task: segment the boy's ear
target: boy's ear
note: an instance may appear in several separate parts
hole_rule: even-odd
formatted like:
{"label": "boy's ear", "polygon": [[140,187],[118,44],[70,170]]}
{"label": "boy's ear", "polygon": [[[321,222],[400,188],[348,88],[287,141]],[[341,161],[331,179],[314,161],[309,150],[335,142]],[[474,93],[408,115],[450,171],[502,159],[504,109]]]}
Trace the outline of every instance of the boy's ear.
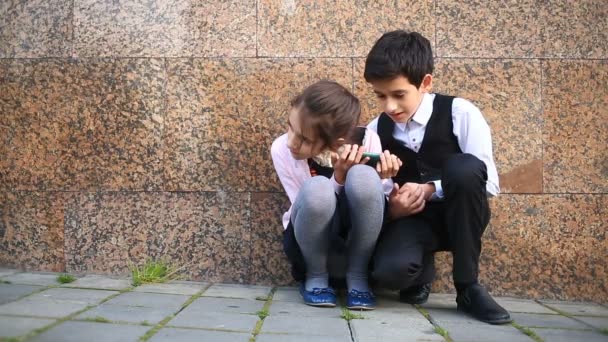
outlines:
{"label": "boy's ear", "polygon": [[432,84],[433,78],[431,74],[426,74],[423,79],[421,84],[420,89],[423,93],[430,93],[432,90]]}

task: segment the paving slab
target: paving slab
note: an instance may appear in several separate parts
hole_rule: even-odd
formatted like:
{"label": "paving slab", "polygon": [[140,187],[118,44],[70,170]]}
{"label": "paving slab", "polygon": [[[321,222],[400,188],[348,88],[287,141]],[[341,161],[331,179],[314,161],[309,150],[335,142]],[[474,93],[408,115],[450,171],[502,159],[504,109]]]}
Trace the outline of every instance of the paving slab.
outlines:
{"label": "paving slab", "polygon": [[137,287],[132,291],[139,292],[161,293],[168,294],[175,294],[186,295],[191,296],[205,289],[208,285],[207,283],[191,282],[168,282],[170,283],[165,283],[145,284]]}
{"label": "paving slab", "polygon": [[89,304],[88,305],[96,304],[109,297],[118,294],[118,291],[104,290],[91,290],[83,289],[61,288],[51,288],[24,298],[33,301],[41,299],[49,299],[68,302]]}
{"label": "paving slab", "polygon": [[0,268],[0,278],[4,277],[5,276],[13,274],[20,272],[19,270],[7,268]]}
{"label": "paving slab", "polygon": [[248,333],[214,331],[189,329],[167,328],[163,328],[148,341],[153,342],[175,342],[173,341],[188,342],[211,341],[218,342],[248,342],[252,335]]}
{"label": "paving slab", "polygon": [[558,313],[550,309],[539,304],[533,300],[520,299],[516,298],[506,297],[495,297],[494,299],[502,306],[511,313],[515,312],[528,313],[537,313],[556,314]]}
{"label": "paving slab", "polygon": [[353,333],[354,341],[384,340],[389,341],[444,341],[442,336],[434,332],[434,328],[432,324],[422,316],[419,318],[402,318],[402,320],[388,321],[381,321],[366,319],[354,319],[349,322]]}
{"label": "paving slab", "polygon": [[111,290],[123,290],[128,288],[132,286],[130,279],[118,279],[105,276],[101,275],[88,275],[74,281],[74,282],[62,285],[62,287],[66,287],[71,288],[75,287],[82,288],[106,289]]}
{"label": "paving slab", "polygon": [[476,325],[487,325],[487,323],[482,322],[466,314],[455,309],[426,309],[434,321],[441,326],[448,324],[453,324]]}
{"label": "paving slab", "polygon": [[231,298],[201,297],[195,300],[186,308],[182,312],[190,313],[194,315],[198,314],[219,312],[243,314],[256,314],[258,311],[263,309],[265,302],[247,299]]}
{"label": "paving slab", "polygon": [[598,329],[608,329],[608,317],[592,317],[580,316],[576,316],[576,319],[584,322],[591,326],[592,326]]}
{"label": "paving slab", "polygon": [[84,341],[107,342],[135,342],[148,331],[151,327],[132,325],[123,325],[103,323],[86,322],[66,321],[35,337],[30,341],[41,342],[53,342],[57,341],[66,342],[80,342]]}
{"label": "paving slab", "polygon": [[103,318],[113,322],[124,322],[140,324],[146,322],[150,324],[157,324],[165,318],[175,313],[175,309],[163,308],[140,307],[116,305],[105,304],[95,307],[80,314],[74,319],[81,320],[88,319]]}
{"label": "paving slab", "polygon": [[0,305],[0,314],[11,315],[20,315],[42,317],[50,317],[55,318],[67,316],[85,308],[89,305],[97,304],[104,299],[117,292],[113,291],[99,290],[66,289],[64,288],[53,288],[29,296],[19,300]]}
{"label": "paving slab", "polygon": [[41,328],[54,322],[55,320],[48,319],[34,318],[18,317],[0,316],[0,337],[16,337],[25,335],[31,331]]}
{"label": "paving slab", "polygon": [[277,302],[273,301],[269,308],[270,315],[283,316],[312,317],[327,317],[340,318],[342,312],[340,307],[326,308],[328,307],[316,307],[307,305],[302,302],[301,303],[291,302]]}
{"label": "paving slab", "polygon": [[368,319],[373,320],[380,322],[400,322],[404,320],[419,320],[428,321],[420,312],[410,305],[409,307],[405,307],[400,310],[390,310],[378,309],[371,311],[357,311],[351,310],[352,313],[358,314],[364,317],[367,321]]}
{"label": "paving slab", "polygon": [[46,287],[34,285],[7,284],[0,284],[0,304],[2,304],[10,302],[37,291],[39,291]]}
{"label": "paving slab", "polygon": [[515,322],[520,325],[528,327],[540,327],[572,329],[589,329],[586,325],[570,318],[560,315],[535,314],[521,313],[512,313],[511,315]]}
{"label": "paving slab", "polygon": [[449,332],[448,333],[454,342],[533,342],[532,339],[511,325],[491,325],[483,323],[482,325],[476,324],[454,324],[440,325],[440,326]]}
{"label": "paving slab", "polygon": [[431,293],[427,302],[421,305],[423,308],[432,309],[432,308],[437,309],[456,309],[457,304],[455,300],[457,295],[453,294],[443,294]]}
{"label": "paving slab", "polygon": [[532,330],[539,336],[544,340],[548,342],[570,342],[574,341],[595,342],[604,342],[608,341],[608,336],[594,331],[565,330],[553,329],[547,329],[533,328]]}
{"label": "paving slab", "polygon": [[167,326],[174,327],[183,327],[207,329],[239,331],[240,332],[253,332],[254,329],[259,319],[257,315],[240,314],[219,312],[207,312],[194,314],[194,312],[187,312],[184,310],[177,315],[177,316],[167,323]]}
{"label": "paving slab", "polygon": [[17,273],[15,274],[9,275],[2,278],[2,280],[7,281],[13,284],[40,285],[43,286],[53,286],[61,284],[57,281],[58,273]]}
{"label": "paving slab", "polygon": [[175,311],[181,307],[191,296],[168,294],[149,293],[127,292],[119,295],[106,302],[109,305],[128,306],[139,307],[168,309]]}
{"label": "paving slab", "polygon": [[256,342],[308,342],[312,341],[333,342],[352,342],[350,336],[325,336],[305,335],[283,334],[261,334],[256,337]]}
{"label": "paving slab", "polygon": [[542,303],[559,310],[572,315],[593,316],[604,316],[608,317],[608,308],[597,304],[591,303],[560,302],[556,301],[540,301]]}
{"label": "paving slab", "polygon": [[282,316],[274,316],[270,315],[265,319],[260,333],[281,333],[305,335],[326,336],[350,336],[350,331],[346,320],[340,318],[322,317],[310,317]]}
{"label": "paving slab", "polygon": [[283,288],[278,288],[275,292],[273,296],[273,301],[285,301],[292,302],[303,303],[302,298],[300,294],[298,289],[294,287],[281,287]]}
{"label": "paving slab", "polygon": [[201,296],[208,297],[219,297],[252,299],[253,300],[260,297],[267,297],[272,289],[271,287],[263,286],[247,285],[225,284],[214,284],[205,291]]}

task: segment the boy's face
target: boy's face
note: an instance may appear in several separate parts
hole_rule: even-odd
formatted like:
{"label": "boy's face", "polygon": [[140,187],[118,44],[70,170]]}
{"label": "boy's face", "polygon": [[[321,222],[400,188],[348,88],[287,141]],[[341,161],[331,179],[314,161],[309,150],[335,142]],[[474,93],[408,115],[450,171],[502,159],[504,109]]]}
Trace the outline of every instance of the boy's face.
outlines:
{"label": "boy's face", "polygon": [[323,148],[323,142],[319,139],[317,139],[317,133],[313,131],[312,127],[310,125],[306,125],[306,120],[302,120],[300,112],[297,108],[291,108],[288,120],[288,140],[287,145],[294,159],[301,160],[311,158],[322,152]]}
{"label": "boy's face", "polygon": [[425,93],[430,92],[432,87],[432,76],[428,73],[424,78],[422,84],[418,88],[409,82],[407,78],[401,75],[395,78],[388,80],[379,80],[370,82],[379,102],[381,109],[393,119],[396,123],[405,123],[412,117],[417,110]]}

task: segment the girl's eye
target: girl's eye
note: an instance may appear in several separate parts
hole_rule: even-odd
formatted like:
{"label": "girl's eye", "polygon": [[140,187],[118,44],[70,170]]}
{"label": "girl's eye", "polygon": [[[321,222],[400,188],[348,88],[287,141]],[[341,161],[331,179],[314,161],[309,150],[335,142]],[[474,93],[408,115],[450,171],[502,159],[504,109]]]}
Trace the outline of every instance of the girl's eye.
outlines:
{"label": "girl's eye", "polygon": [[380,94],[376,94],[377,98],[382,99],[386,98],[385,97],[385,95]]}

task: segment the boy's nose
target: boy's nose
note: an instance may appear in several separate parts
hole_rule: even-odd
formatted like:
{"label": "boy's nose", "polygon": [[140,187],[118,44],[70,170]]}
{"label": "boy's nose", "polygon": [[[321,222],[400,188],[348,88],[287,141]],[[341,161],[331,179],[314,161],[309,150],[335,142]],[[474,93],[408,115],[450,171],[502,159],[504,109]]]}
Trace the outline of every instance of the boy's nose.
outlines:
{"label": "boy's nose", "polygon": [[392,101],[386,101],[385,108],[385,112],[388,113],[392,113],[396,111],[397,107],[396,103]]}

